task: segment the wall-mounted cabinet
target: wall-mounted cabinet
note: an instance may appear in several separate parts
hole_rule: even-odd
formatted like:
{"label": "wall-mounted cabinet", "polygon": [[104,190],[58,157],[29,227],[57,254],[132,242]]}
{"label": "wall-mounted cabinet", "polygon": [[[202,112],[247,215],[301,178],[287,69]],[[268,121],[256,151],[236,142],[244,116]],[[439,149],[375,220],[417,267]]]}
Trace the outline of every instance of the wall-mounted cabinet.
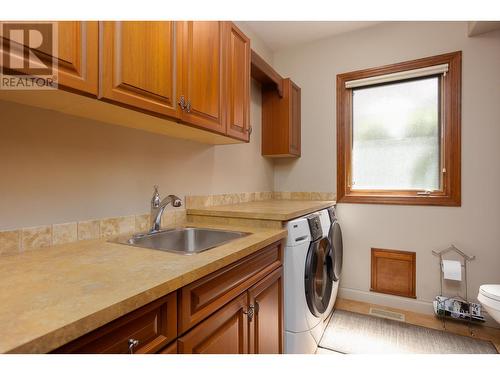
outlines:
{"label": "wall-mounted cabinet", "polygon": [[232,23],[226,23],[226,30],[225,34],[227,37],[226,45],[227,79],[226,85],[227,89],[227,100],[226,105],[227,111],[226,115],[227,129],[227,134],[231,136],[245,141],[249,140],[252,129],[250,125],[250,69],[251,57],[250,39],[243,33]]}
{"label": "wall-mounted cabinet", "polygon": [[262,155],[268,157],[301,157],[301,88],[288,78],[284,79],[280,74],[254,51],[251,51],[251,76],[256,80],[261,83],[262,89]]}
{"label": "wall-mounted cabinet", "polygon": [[250,105],[250,41],[232,22],[206,21],[127,21],[121,22],[108,21],[104,22],[59,22],[59,70],[60,88],[75,93],[91,94],[108,103],[104,105],[94,103],[66,95],[57,95],[49,91],[41,91],[36,93],[2,92],[0,98],[64,112],[153,132],[215,144],[236,143],[240,141],[249,141],[250,129],[249,121]]}
{"label": "wall-mounted cabinet", "polygon": [[301,153],[301,89],[294,82],[289,79],[283,79],[283,95],[281,98],[275,89],[263,89],[262,94],[262,155],[270,157],[300,157]]}
{"label": "wall-mounted cabinet", "polygon": [[167,21],[153,22],[136,22],[129,21],[125,22],[102,22],[101,67],[100,71],[101,85],[101,98],[113,101],[136,108],[153,112],[164,115],[177,117],[174,92],[175,77],[174,64],[175,41],[174,36],[174,22]]}
{"label": "wall-mounted cabinet", "polygon": [[[55,57],[56,67],[52,74],[56,76],[59,87],[69,90],[75,90],[86,94],[97,95],[98,89],[98,21],[61,21],[54,23],[53,33],[58,36],[57,51],[57,56],[54,57],[52,51],[48,50],[47,45],[42,43],[40,47],[31,49],[36,58],[46,65],[52,65],[47,63],[52,61]],[[23,59],[25,62],[28,39],[23,37],[21,40],[16,40],[22,44],[10,43],[8,48],[2,42],[2,55],[6,55],[5,58],[0,59],[0,66],[3,66],[4,61],[10,61],[14,66],[25,66]],[[24,68],[14,69],[22,73]]]}

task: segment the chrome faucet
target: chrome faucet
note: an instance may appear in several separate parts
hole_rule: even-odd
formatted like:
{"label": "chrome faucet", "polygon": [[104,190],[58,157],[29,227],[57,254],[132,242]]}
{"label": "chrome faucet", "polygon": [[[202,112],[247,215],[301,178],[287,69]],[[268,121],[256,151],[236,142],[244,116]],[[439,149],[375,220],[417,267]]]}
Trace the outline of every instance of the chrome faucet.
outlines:
{"label": "chrome faucet", "polygon": [[165,198],[162,201],[158,192],[158,187],[156,184],[154,187],[154,193],[151,202],[151,209],[150,218],[151,222],[150,233],[157,232],[160,230],[161,222],[162,215],[165,209],[168,204],[172,204],[173,207],[179,207],[182,205],[182,201],[177,196],[173,195],[169,195]]}

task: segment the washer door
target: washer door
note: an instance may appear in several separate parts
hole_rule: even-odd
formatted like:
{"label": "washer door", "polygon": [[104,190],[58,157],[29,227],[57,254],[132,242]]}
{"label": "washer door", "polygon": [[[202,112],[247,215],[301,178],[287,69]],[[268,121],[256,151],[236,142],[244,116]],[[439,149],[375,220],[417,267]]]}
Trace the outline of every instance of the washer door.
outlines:
{"label": "washer door", "polygon": [[340,277],[342,269],[343,257],[343,247],[342,234],[340,226],[336,219],[332,224],[330,228],[329,235],[329,239],[331,243],[332,248],[333,266],[333,280],[338,281]]}
{"label": "washer door", "polygon": [[317,317],[324,313],[328,307],[331,296],[333,276],[333,263],[331,247],[327,237],[311,243],[307,254],[305,268],[305,293],[308,306],[312,314]]}

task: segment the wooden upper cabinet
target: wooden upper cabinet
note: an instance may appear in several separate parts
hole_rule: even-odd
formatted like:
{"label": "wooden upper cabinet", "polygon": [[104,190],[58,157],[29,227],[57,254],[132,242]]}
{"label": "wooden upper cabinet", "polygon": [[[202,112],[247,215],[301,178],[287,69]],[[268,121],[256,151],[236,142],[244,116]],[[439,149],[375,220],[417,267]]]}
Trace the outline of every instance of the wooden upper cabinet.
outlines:
{"label": "wooden upper cabinet", "polygon": [[[57,76],[59,87],[66,89],[75,90],[93,95],[97,95],[98,91],[98,21],[81,22],[77,21],[61,21],[52,23],[57,27],[57,56],[55,56],[55,62],[57,67],[53,73]],[[31,49],[36,57],[43,63],[52,61],[54,58],[52,51],[48,51],[45,44],[40,47]],[[8,52],[3,50],[3,53],[9,53],[11,59],[18,60],[24,60],[27,55],[22,48],[16,48],[11,45]],[[27,37],[21,44],[26,48]],[[22,73],[24,69],[13,69]],[[4,63],[0,60],[0,65]]]}
{"label": "wooden upper cabinet", "polygon": [[225,111],[225,94],[224,79],[225,65],[223,56],[224,46],[224,22],[210,21],[185,21],[176,23],[177,41],[177,65],[179,81],[177,88],[177,98],[185,103],[179,106],[179,114],[182,121],[207,129],[221,133],[226,134]]}
{"label": "wooden upper cabinet", "polygon": [[249,305],[254,306],[255,313],[249,325],[249,336],[250,342],[249,353],[254,354],[278,354],[283,353],[283,334],[284,330],[283,321],[283,283],[282,276],[283,266],[274,271],[254,286],[248,290],[249,300]]}
{"label": "wooden upper cabinet", "polygon": [[177,117],[177,113],[174,92],[175,79],[174,64],[175,49],[174,30],[174,21],[136,21],[114,22],[108,21],[102,23],[102,56],[101,75],[102,87],[101,97],[130,106],[168,116]]}
{"label": "wooden upper cabinet", "polygon": [[59,84],[67,88],[73,89],[96,95],[98,94],[98,21],[79,22],[75,21],[62,21],[58,23],[58,73]]}
{"label": "wooden upper cabinet", "polygon": [[283,79],[283,97],[280,97],[276,90],[272,89],[263,89],[262,94],[262,155],[272,157],[300,157],[301,153],[301,89],[289,79]]}
{"label": "wooden upper cabinet", "polygon": [[246,141],[249,141],[250,134],[251,130],[250,125],[250,68],[251,58],[250,39],[243,34],[232,22],[226,22],[226,35],[227,39],[226,48],[226,59],[227,63],[226,67],[227,81],[227,135]]}

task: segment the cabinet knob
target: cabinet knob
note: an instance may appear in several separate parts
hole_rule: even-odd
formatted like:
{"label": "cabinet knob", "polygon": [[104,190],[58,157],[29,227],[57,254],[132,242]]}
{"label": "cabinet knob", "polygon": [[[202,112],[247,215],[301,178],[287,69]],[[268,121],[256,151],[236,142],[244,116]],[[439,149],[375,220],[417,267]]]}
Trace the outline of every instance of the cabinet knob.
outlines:
{"label": "cabinet knob", "polygon": [[128,342],[129,353],[132,354],[134,353],[134,349],[139,345],[139,340],[135,339],[129,339]]}
{"label": "cabinet knob", "polygon": [[185,110],[186,106],[185,98],[182,94],[182,96],[180,96],[180,98],[178,102],[179,107],[180,105],[181,110]]}

